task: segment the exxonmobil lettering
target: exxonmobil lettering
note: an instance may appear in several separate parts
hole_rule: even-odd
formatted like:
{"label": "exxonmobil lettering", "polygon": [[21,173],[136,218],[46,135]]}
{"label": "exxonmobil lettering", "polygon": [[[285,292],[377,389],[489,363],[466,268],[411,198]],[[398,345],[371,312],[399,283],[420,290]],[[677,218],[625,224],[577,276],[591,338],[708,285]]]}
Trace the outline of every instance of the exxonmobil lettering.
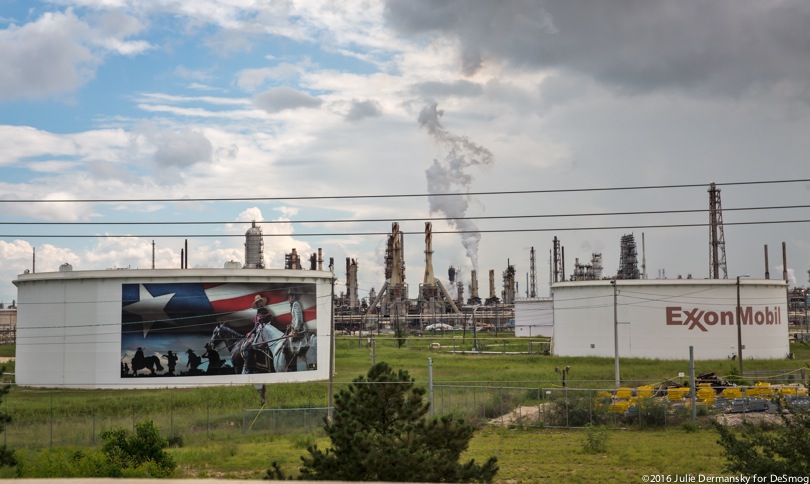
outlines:
{"label": "exxonmobil lettering", "polygon": [[[704,310],[700,308],[685,309],[679,306],[667,306],[666,311],[666,325],[687,326],[688,330],[697,329],[707,333],[709,327],[718,325],[725,326],[735,326],[735,310],[726,311]],[[740,321],[742,325],[781,325],[781,307],[776,306],[772,308],[766,307],[756,310],[752,306],[741,307]]]}

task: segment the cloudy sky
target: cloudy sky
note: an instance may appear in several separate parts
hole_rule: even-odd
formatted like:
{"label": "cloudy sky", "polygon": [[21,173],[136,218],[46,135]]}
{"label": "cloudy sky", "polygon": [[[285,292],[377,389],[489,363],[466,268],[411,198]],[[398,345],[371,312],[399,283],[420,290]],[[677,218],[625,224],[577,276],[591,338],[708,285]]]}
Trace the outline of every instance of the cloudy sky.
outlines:
{"label": "cloudy sky", "polygon": [[477,265],[482,292],[488,291],[487,272],[494,269],[498,286],[508,262],[516,266],[520,293],[525,294],[530,248],[536,248],[540,296],[548,293],[549,253],[556,235],[564,248],[566,273],[601,252],[606,275],[616,274],[621,235],[634,234],[649,277],[709,276],[708,184],[715,181],[721,190],[728,275],[765,276],[763,245],[769,245],[771,277],[782,277],[781,242],[785,242],[792,284],[805,287],[810,265],[810,162],[810,3],[802,0],[624,1],[603,2],[446,0],[331,1],[169,0],[0,0],[0,302],[17,298],[12,280],[36,261],[36,272],[55,271],[66,261],[77,270],[151,267],[153,239],[157,268],[178,268],[184,239],[189,239],[189,267],[222,267],[228,260],[244,261],[244,234],[252,220],[263,222],[268,266],[280,268],[292,247],[305,256],[321,247],[343,283],[346,256],[358,260],[360,296],[382,285],[385,235],[397,220],[406,234],[406,280],[416,288],[424,272],[423,222],[433,219],[435,272],[444,280],[451,264],[460,269],[463,281]]}

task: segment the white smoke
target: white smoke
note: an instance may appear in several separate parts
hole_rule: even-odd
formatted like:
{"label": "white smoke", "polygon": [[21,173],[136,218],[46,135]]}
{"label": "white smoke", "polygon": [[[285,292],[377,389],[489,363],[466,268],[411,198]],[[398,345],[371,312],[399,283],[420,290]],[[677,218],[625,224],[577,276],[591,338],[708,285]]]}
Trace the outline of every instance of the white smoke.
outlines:
{"label": "white smoke", "polygon": [[432,164],[426,171],[430,210],[432,214],[438,212],[451,219],[449,223],[461,232],[462,243],[465,248],[474,270],[478,270],[478,247],[481,237],[476,223],[464,219],[469,205],[469,195],[444,196],[440,194],[457,193],[468,193],[474,177],[465,171],[472,166],[492,164],[493,156],[489,150],[474,143],[466,137],[449,133],[441,124],[439,119],[444,112],[436,108],[438,104],[434,103],[423,108],[419,115],[418,122],[446,153],[444,160],[434,159]]}

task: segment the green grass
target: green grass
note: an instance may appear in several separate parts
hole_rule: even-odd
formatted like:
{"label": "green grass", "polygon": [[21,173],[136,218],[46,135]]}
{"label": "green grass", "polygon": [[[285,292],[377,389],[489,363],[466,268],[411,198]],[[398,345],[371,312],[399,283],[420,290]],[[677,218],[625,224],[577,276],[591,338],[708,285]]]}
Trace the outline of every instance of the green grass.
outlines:
{"label": "green grass", "polygon": [[[680,428],[646,431],[610,430],[604,453],[590,453],[585,448],[587,437],[585,430],[544,430],[494,427],[486,427],[477,431],[462,459],[483,462],[490,456],[497,456],[500,469],[496,481],[513,483],[554,482],[593,482],[594,476],[599,476],[599,482],[639,482],[642,474],[695,474],[718,475],[723,473],[724,458],[715,432],[704,429],[688,432]],[[279,462],[283,471],[289,475],[297,475],[301,463],[300,456],[306,454],[306,445],[315,443],[322,448],[328,445],[328,439],[312,434],[303,436],[269,437],[239,442],[215,442],[203,447],[188,447],[170,450],[179,465],[178,477],[189,478],[225,477],[230,478],[257,479],[262,477],[273,461]]]}
{"label": "green grass", "polygon": [[[328,445],[321,432],[321,414],[302,415],[281,433],[276,425],[291,419],[285,409],[256,416],[260,398],[252,385],[220,387],[153,390],[57,390],[13,387],[0,406],[14,418],[3,438],[35,462],[37,448],[53,446],[99,446],[101,431],[116,427],[131,428],[136,422],[151,418],[165,434],[181,435],[185,447],[170,450],[180,464],[180,477],[211,477],[260,478],[275,459],[287,473],[295,474],[308,444]],[[639,482],[641,474],[720,474],[724,463],[715,432],[703,429],[687,433],[681,425],[659,430],[618,430],[614,422],[603,454],[585,451],[587,435],[584,429],[501,428],[487,425],[477,432],[465,457],[482,461],[492,454],[499,458],[499,482],[587,482],[595,475],[607,482]],[[571,366],[567,378],[568,388],[612,388],[614,379],[613,358],[571,358],[537,355],[454,353],[429,348],[434,341],[443,348],[467,345],[471,342],[434,335],[409,339],[405,347],[399,349],[391,337],[380,337],[375,344],[374,359],[408,370],[419,386],[428,387],[428,358],[432,364],[437,407],[458,412],[458,405],[482,407],[491,417],[512,410],[518,403],[533,404],[546,397],[539,389],[553,389],[555,396],[561,392],[561,379],[554,367]],[[328,382],[273,385],[268,389],[266,409],[284,409],[327,406]],[[681,381],[678,372],[688,373],[688,361],[621,359],[622,385],[633,386],[670,380]],[[341,336],[337,341],[335,391],[369,370],[373,352],[362,339]],[[745,370],[789,373],[799,382],[810,360],[810,345],[791,342],[794,360],[745,360]],[[732,377],[738,364],[729,360],[696,361],[696,373],[714,372],[723,377]],[[490,348],[516,348],[526,341],[502,336],[481,340]],[[486,391],[466,388],[501,387]],[[451,387],[465,388],[453,394]]]}
{"label": "green grass", "polygon": [[14,345],[0,345],[0,357],[15,357],[16,351],[16,346]]}

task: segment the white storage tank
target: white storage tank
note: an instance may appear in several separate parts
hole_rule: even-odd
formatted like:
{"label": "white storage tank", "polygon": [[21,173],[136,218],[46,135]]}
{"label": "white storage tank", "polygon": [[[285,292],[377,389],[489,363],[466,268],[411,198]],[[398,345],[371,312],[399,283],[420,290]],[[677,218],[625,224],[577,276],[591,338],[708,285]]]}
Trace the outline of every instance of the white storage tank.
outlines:
{"label": "white storage tank", "polygon": [[158,270],[92,271],[68,271],[20,274],[14,282],[18,289],[18,308],[16,362],[16,384],[24,386],[94,388],[123,388],[216,385],[238,383],[269,383],[319,380],[328,378],[331,321],[330,302],[332,273],[323,271],[216,269],[162,269]]}
{"label": "white storage tank", "polygon": [[[554,283],[552,287],[554,310],[554,353],[563,356],[590,356],[613,357],[615,353],[615,338],[618,334],[619,357],[686,359],[689,354],[689,346],[693,346],[695,359],[724,359],[734,357],[738,354],[737,309],[737,279],[682,279],[678,280],[616,280],[587,281]],[[781,280],[757,280],[742,278],[739,284],[740,331],[743,347],[742,358],[774,359],[785,358],[789,353],[786,282]]]}

